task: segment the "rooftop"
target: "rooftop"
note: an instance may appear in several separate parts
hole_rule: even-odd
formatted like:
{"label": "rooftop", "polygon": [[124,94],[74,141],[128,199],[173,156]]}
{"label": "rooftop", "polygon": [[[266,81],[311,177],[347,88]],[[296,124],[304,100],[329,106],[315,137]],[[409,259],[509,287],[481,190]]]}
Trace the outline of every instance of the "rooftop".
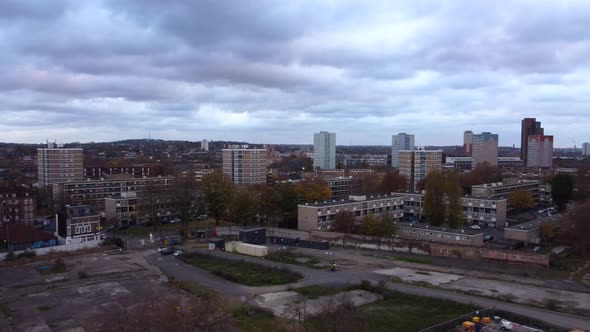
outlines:
{"label": "rooftop", "polygon": [[540,222],[536,220],[535,221],[527,222],[510,226],[508,229],[521,230],[532,230],[537,228],[540,226]]}
{"label": "rooftop", "polygon": [[385,194],[386,195],[377,195],[368,197],[364,196],[349,196],[353,199],[344,200],[346,199],[336,200],[328,200],[320,202],[311,203],[299,204],[299,206],[311,206],[315,207],[330,206],[335,205],[356,203],[363,202],[367,202],[378,201],[386,199],[397,198],[402,198],[406,195],[403,194],[393,193],[389,195]]}

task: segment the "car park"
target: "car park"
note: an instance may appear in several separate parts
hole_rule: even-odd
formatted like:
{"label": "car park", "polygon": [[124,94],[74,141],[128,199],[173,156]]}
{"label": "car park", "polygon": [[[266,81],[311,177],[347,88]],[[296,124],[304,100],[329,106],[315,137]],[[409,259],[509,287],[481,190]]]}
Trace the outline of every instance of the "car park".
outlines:
{"label": "car park", "polygon": [[481,230],[481,226],[477,225],[473,225],[468,228],[476,230]]}
{"label": "car park", "polygon": [[156,251],[160,252],[165,249],[167,249],[167,247],[160,247],[156,249],[158,250]]}
{"label": "car park", "polygon": [[169,255],[174,254],[175,250],[168,248],[164,248],[159,252],[163,255]]}
{"label": "car park", "polygon": [[182,255],[184,252],[181,250],[177,250],[175,251],[174,251],[173,255],[176,256]]}
{"label": "car park", "polygon": [[197,218],[197,220],[208,220],[209,218],[207,214],[202,214],[203,215],[199,215]]}
{"label": "car park", "polygon": [[505,319],[501,319],[498,324],[499,324],[500,328],[504,331],[511,331],[513,328],[513,323]]}
{"label": "car park", "polygon": [[541,209],[536,212],[539,214],[541,214],[546,212],[546,210],[545,209]]}
{"label": "car park", "polygon": [[494,240],[494,236],[492,235],[485,235],[483,240],[484,242],[488,242]]}

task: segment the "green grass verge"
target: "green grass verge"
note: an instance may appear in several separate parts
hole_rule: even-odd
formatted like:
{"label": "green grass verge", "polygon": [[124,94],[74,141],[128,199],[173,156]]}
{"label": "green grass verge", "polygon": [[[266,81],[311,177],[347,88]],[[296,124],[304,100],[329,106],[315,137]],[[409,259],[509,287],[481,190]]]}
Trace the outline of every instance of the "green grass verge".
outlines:
{"label": "green grass verge", "polygon": [[259,264],[242,261],[230,260],[207,254],[195,253],[191,253],[178,256],[184,262],[206,270],[227,280],[249,286],[262,286],[288,284],[299,280],[304,277],[296,272],[283,268],[275,268],[266,266]]}
{"label": "green grass verge", "polygon": [[[321,262],[318,258],[310,256],[300,254],[290,251],[284,250],[279,251],[275,251],[268,253],[265,257],[266,259],[282,263],[303,266],[311,268],[320,269],[324,269],[327,267],[321,266],[315,266]],[[296,260],[301,259],[307,260],[305,262]]]}
{"label": "green grass verge", "polygon": [[233,317],[236,321],[239,328],[243,331],[249,332],[260,331],[276,331],[277,329],[279,318],[275,317],[272,312],[261,308],[243,305],[233,310]]}
{"label": "green grass verge", "polygon": [[476,307],[455,302],[399,293],[390,291],[383,292],[384,299],[361,307],[367,331],[416,331],[460,316],[478,309]]}
{"label": "green grass verge", "polygon": [[405,262],[423,264],[432,264],[432,259],[427,258],[409,257],[394,257],[393,259],[398,261]]}

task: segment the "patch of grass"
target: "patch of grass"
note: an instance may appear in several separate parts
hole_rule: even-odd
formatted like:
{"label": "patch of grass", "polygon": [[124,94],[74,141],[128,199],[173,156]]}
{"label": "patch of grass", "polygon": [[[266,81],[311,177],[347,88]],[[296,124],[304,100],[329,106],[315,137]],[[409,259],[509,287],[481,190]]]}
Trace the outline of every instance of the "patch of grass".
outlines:
{"label": "patch of grass", "polygon": [[414,273],[418,274],[423,275],[431,275],[431,273],[424,271],[417,271]]}
{"label": "patch of grass", "polygon": [[343,291],[346,291],[347,289],[329,287],[320,285],[309,285],[311,286],[306,286],[298,288],[290,289],[291,290],[303,295],[309,299],[316,299],[321,296],[328,296],[335,295]]}
{"label": "patch of grass", "polygon": [[2,303],[0,303],[0,316],[5,317],[3,318],[8,318],[12,316],[12,312],[6,304]]}
{"label": "patch of grass", "polygon": [[416,331],[460,316],[478,309],[472,306],[450,301],[399,293],[387,290],[383,292],[384,299],[365,305],[361,307],[368,331]]}
{"label": "patch of grass", "polygon": [[171,282],[172,285],[188,292],[193,295],[211,300],[218,299],[220,295],[214,291],[204,287],[194,282],[189,281],[185,280],[176,280]]}
{"label": "patch of grass", "polygon": [[226,259],[207,254],[193,253],[178,256],[178,258],[186,263],[190,264],[208,271],[227,280],[249,286],[262,286],[287,284],[295,282],[303,278],[302,274],[283,268],[276,268],[254,263]]}
{"label": "patch of grass", "polygon": [[236,321],[239,328],[243,331],[276,331],[277,323],[278,318],[274,316],[272,312],[261,308],[244,305],[233,310],[233,317]]}
{"label": "patch of grass", "polygon": [[[319,269],[324,269],[325,267],[320,266],[316,266],[316,264],[321,263],[319,259],[315,257],[298,254],[291,251],[283,250],[281,251],[276,251],[268,253],[265,257],[266,259],[278,262],[283,263],[302,266]],[[302,259],[306,261],[297,261]]]}
{"label": "patch of grass", "polygon": [[42,312],[48,311],[53,307],[47,306],[41,306],[37,308],[39,309],[38,310]]}
{"label": "patch of grass", "polygon": [[66,271],[66,267],[65,263],[62,258],[56,258],[54,264],[50,267],[52,268],[44,269],[38,269],[38,271],[42,274],[54,274],[63,273]]}

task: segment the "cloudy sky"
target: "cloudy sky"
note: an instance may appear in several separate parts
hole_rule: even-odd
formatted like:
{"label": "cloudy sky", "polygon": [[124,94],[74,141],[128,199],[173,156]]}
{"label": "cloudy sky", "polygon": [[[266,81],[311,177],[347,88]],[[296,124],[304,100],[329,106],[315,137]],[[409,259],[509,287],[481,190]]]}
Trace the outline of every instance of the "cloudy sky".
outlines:
{"label": "cloudy sky", "polygon": [[325,130],[337,133],[337,144],[391,144],[391,135],[400,132],[415,133],[417,145],[462,144],[463,130],[490,131],[500,134],[500,145],[519,145],[520,119],[533,116],[543,123],[546,133],[555,135],[556,146],[568,146],[590,140],[590,3],[586,1],[290,1],[156,0],[52,1],[1,0],[0,13],[0,142],[43,142],[46,138],[61,141],[101,141],[147,137],[149,128],[154,138],[191,140],[236,140],[260,143],[312,143],[312,132]]}

